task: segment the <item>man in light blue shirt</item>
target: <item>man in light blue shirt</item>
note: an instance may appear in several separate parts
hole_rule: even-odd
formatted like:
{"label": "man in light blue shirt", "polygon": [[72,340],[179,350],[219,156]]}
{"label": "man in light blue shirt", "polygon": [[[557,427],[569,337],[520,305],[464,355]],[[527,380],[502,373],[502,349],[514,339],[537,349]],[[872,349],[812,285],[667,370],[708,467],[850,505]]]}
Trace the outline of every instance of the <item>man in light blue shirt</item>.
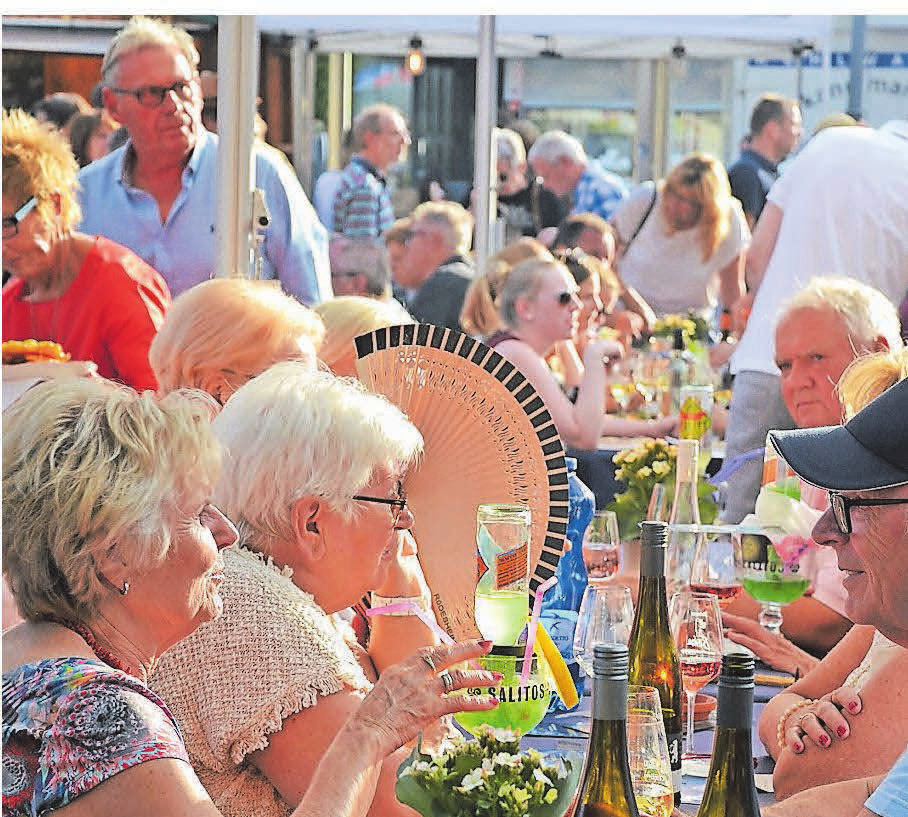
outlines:
{"label": "man in light blue shirt", "polygon": [[[163,275],[174,296],[215,274],[216,241],[233,239],[216,234],[216,188],[218,137],[201,126],[201,96],[197,74],[198,54],[188,33],[156,20],[135,17],[114,37],[102,64],[103,97],[107,110],[129,130],[130,140],[123,147],[85,168],[80,177],[83,220],[79,229],[92,234],[101,234],[130,248]],[[255,152],[255,185],[263,190],[272,221],[264,231],[261,271],[262,278],[279,280],[283,290],[309,306],[331,296],[327,234],[290,168],[256,147]]]}
{"label": "man in light blue shirt", "polygon": [[608,220],[621,201],[628,196],[628,187],[621,178],[592,163],[578,139],[562,130],[553,130],[543,134],[535,141],[528,154],[528,158],[535,174],[541,178],[544,186],[559,196],[570,196],[572,204],[571,214],[590,212]]}

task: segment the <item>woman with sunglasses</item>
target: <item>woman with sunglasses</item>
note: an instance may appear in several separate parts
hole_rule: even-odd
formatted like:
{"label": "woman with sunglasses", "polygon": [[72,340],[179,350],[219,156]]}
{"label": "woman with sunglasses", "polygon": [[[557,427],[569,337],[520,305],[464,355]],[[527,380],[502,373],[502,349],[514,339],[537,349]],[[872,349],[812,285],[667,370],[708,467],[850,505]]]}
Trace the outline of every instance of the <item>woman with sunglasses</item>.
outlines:
{"label": "woman with sunglasses", "polygon": [[[845,613],[857,622],[828,654],[790,687],[772,698],[761,713],[757,732],[775,761],[774,790],[780,799],[811,787],[851,778],[881,774],[893,764],[908,740],[908,696],[903,686],[908,667],[908,648],[893,642],[853,610],[852,598],[846,600]],[[851,364],[838,384],[843,404],[855,411],[908,376],[908,358],[904,351],[865,355]],[[842,537],[850,535],[855,519],[862,519],[861,537],[866,537],[869,519],[906,500],[862,496],[857,500],[829,491],[832,513]],[[776,657],[796,651],[779,636],[774,646],[755,623],[749,630],[754,638],[740,638],[748,620],[735,619],[735,640],[748,644],[761,656],[773,645]],[[876,568],[860,575],[881,595],[880,576],[890,571],[896,582],[894,592],[904,594],[900,560],[882,550]],[[844,569],[857,568],[857,558],[850,562],[837,552],[838,562]]]}
{"label": "woman with sunglasses", "polygon": [[[431,613],[431,599],[411,536],[405,535],[413,523],[402,484],[423,449],[421,434],[396,407],[351,379],[314,371],[306,362],[278,362],[236,390],[213,422],[213,432],[224,449],[224,464],[212,498],[238,526],[240,543],[224,550],[223,616],[166,652],[149,678],[149,685],[169,706],[182,730],[193,768],[224,816],[286,817],[301,800],[321,757],[345,721],[385,669],[438,640],[410,607],[401,614],[373,616],[368,650],[362,649],[340,614],[373,590],[372,606],[413,605]],[[394,793],[396,769],[407,753],[403,750],[388,757],[376,790],[372,813],[405,814]]]}
{"label": "woman with sunglasses", "polygon": [[81,233],[74,229],[81,217],[76,195],[78,165],[62,135],[18,109],[2,115],[3,192],[2,197],[2,234],[3,268],[12,274],[2,293],[3,340],[57,341],[74,360],[94,361],[101,376],[127,384],[139,390],[157,388],[148,359],[148,349],[170,303],[170,293],[163,278],[128,249],[105,238]]}
{"label": "woman with sunglasses", "polygon": [[513,266],[495,300],[504,329],[488,339],[488,344],[513,363],[525,375],[544,401],[565,445],[585,449],[595,449],[602,435],[661,437],[677,428],[677,416],[654,421],[615,418],[605,414],[606,370],[610,360],[623,356],[623,347],[613,340],[597,339],[587,344],[583,359],[583,370],[574,404],[570,401],[546,364],[546,359],[558,341],[571,341],[577,327],[577,315],[581,307],[577,285],[565,266],[560,262],[530,259]]}
{"label": "woman with sunglasses", "polygon": [[707,154],[697,153],[686,157],[660,182],[647,181],[634,190],[610,218],[619,236],[618,272],[626,285],[634,288],[659,316],[695,312],[708,319],[714,314],[719,300],[726,309],[744,294],[744,262],[750,234],[740,203],[732,197],[725,169],[719,160]]}

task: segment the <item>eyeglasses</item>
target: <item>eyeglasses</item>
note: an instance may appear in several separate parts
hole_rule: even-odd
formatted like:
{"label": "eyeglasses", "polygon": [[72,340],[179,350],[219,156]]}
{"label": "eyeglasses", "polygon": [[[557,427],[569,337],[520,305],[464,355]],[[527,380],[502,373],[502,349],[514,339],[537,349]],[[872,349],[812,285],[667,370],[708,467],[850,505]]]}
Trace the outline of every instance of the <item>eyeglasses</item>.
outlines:
{"label": "eyeglasses", "polygon": [[6,239],[14,237],[18,234],[19,224],[37,204],[37,199],[33,196],[21,206],[15,213],[8,217],[2,219],[2,238]]}
{"label": "eyeglasses", "polygon": [[186,98],[191,94],[192,86],[192,80],[179,80],[168,86],[149,85],[136,89],[109,88],[113,93],[132,96],[136,98],[139,104],[148,108],[154,108],[159,106],[169,92],[175,92],[178,97]]}
{"label": "eyeglasses", "polygon": [[847,536],[852,532],[851,513],[851,507],[874,506],[883,506],[908,504],[908,498],[892,498],[864,499],[847,497],[835,491],[828,491],[828,498],[840,533]]}
{"label": "eyeglasses", "polygon": [[403,512],[407,507],[407,498],[403,494],[401,485],[398,481],[398,496],[394,498],[375,497],[364,495],[354,495],[352,499],[359,501],[390,505],[392,509],[392,517],[393,525],[396,527]]}

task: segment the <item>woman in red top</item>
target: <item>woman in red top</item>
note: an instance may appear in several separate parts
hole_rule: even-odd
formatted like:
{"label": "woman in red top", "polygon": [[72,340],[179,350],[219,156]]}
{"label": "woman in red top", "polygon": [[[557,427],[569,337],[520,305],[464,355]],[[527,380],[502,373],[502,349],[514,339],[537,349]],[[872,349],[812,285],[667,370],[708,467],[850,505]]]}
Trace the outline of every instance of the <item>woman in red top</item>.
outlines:
{"label": "woman in red top", "polygon": [[2,115],[2,234],[3,268],[12,276],[2,290],[2,340],[50,340],[60,343],[73,360],[94,360],[101,376],[128,384],[138,390],[158,388],[148,360],[148,349],[172,299],[164,279],[127,248],[101,237],[79,233],[74,229],[81,217],[75,195],[78,167],[64,138],[19,109]]}

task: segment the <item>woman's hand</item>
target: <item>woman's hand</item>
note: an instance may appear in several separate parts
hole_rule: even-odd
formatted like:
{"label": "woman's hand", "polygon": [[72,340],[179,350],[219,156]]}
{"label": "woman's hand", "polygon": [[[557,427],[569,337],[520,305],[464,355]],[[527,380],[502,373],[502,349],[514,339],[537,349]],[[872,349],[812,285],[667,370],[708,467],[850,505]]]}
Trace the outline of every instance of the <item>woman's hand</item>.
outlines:
{"label": "woman's hand", "polygon": [[654,437],[677,436],[680,429],[680,418],[677,414],[656,420],[650,422],[651,431],[650,436]]}
{"label": "woman's hand", "polygon": [[402,530],[398,534],[391,557],[390,564],[380,588],[374,588],[377,594],[388,597],[420,597],[430,603],[431,595],[418,556],[418,546],[410,530]]}
{"label": "woman's hand", "polygon": [[723,612],[722,617],[726,636],[731,640],[746,647],[772,668],[793,674],[799,677],[803,676],[819,663],[818,659],[801,649],[780,634],[771,633],[750,618]]}
{"label": "woman's hand", "polygon": [[853,688],[843,686],[823,696],[809,705],[792,714],[785,723],[784,734],[785,747],[798,754],[804,751],[804,741],[809,740],[814,744],[822,748],[829,748],[835,739],[846,740],[850,734],[849,723],[843,713],[847,712],[854,716],[861,712],[862,705],[860,697]]}
{"label": "woman's hand", "polygon": [[612,339],[596,337],[588,342],[584,351],[584,355],[583,362],[585,367],[591,367],[597,365],[601,365],[611,360],[623,358],[625,353],[624,348],[618,341]]}
{"label": "woman's hand", "polygon": [[[497,707],[497,701],[493,696],[476,694],[479,688],[492,686],[502,679],[501,673],[467,669],[465,662],[490,652],[491,641],[472,641],[421,649],[411,657],[385,670],[369,694],[347,723],[349,728],[362,728],[380,739],[381,748],[387,755],[404,745],[443,716],[461,711],[487,711]],[[471,690],[467,695],[449,695],[445,693],[464,689]]]}

